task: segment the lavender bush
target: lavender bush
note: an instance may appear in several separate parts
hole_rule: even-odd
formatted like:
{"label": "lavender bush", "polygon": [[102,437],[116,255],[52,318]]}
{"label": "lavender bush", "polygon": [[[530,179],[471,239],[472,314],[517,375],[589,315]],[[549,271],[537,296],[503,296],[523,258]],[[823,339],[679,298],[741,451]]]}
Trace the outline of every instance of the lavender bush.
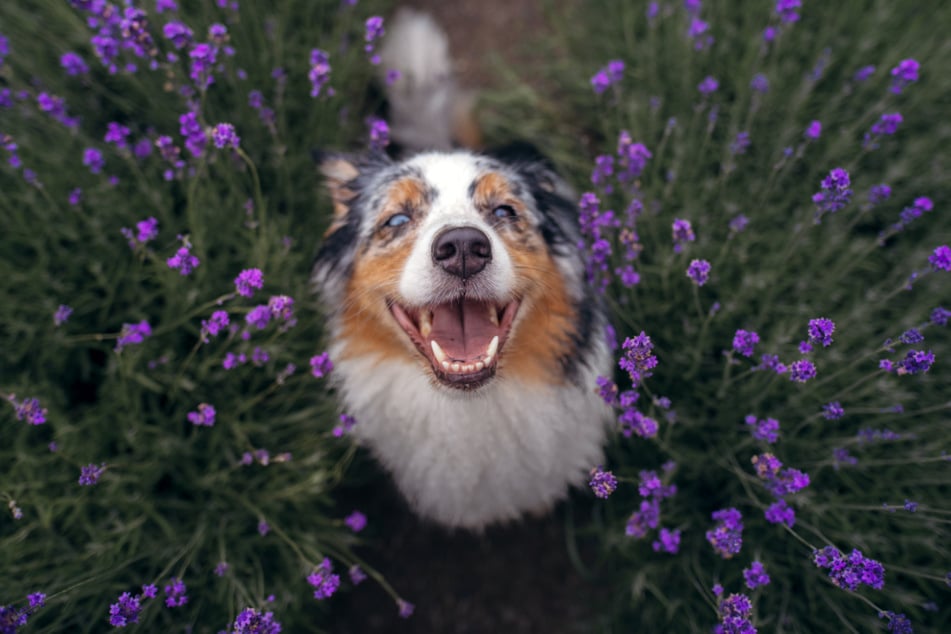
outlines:
{"label": "lavender bush", "polygon": [[[99,631],[127,627],[249,632],[308,631],[325,622],[334,593],[375,574],[353,555],[357,531],[376,521],[330,495],[354,453],[342,436],[351,422],[341,421],[324,385],[333,363],[322,354],[320,321],[307,282],[311,259],[328,214],[310,154],[312,148],[366,145],[368,133],[363,117],[378,104],[367,93],[373,68],[362,44],[366,19],[383,8],[377,3],[304,2],[50,0],[42,3],[5,2],[0,5],[0,310],[0,464],[0,570],[0,631]],[[403,604],[394,593],[394,619]]]}
{"label": "lavender bush", "polygon": [[[542,113],[539,131],[572,121],[591,148],[592,164],[573,157],[562,140],[536,137],[591,183],[580,197],[588,278],[612,305],[617,333],[608,333],[619,360],[617,374],[600,380],[597,389],[617,411],[618,435],[609,460],[592,474],[593,496],[606,497],[606,472],[617,485],[591,529],[605,545],[605,563],[590,572],[616,574],[608,621],[621,631],[732,632],[949,631],[951,574],[948,440],[951,294],[951,225],[945,212],[948,131],[939,104],[951,88],[934,25],[951,19],[946,5],[929,4],[929,25],[889,3],[837,5],[783,0],[773,3],[611,2],[559,22],[560,35],[586,70],[545,79],[571,84]],[[492,119],[500,137],[513,130],[504,119]]]}

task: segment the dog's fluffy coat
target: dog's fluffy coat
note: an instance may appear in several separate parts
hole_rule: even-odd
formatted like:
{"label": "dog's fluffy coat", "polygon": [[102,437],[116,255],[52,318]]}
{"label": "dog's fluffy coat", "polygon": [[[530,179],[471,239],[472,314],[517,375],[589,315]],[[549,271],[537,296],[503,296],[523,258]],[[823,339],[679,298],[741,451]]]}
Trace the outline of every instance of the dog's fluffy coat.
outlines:
{"label": "dog's fluffy coat", "polygon": [[[578,248],[577,212],[570,190],[545,164],[458,152],[422,152],[399,162],[380,156],[326,158],[322,165],[334,204],[335,217],[317,257],[314,279],[327,310],[334,374],[345,410],[358,420],[353,432],[393,475],[400,490],[420,514],[448,526],[479,529],[488,524],[546,510],[600,462],[609,410],[594,390],[597,375],[610,373],[610,356],[604,337],[605,320],[598,296],[584,282],[584,266]],[[407,147],[448,146],[453,92],[444,34],[426,17],[408,13],[391,25],[383,66],[400,70],[402,77],[388,95],[398,117],[393,120],[394,135]],[[453,242],[449,250],[457,266],[450,266],[437,250],[447,234],[458,228],[478,237],[466,271],[467,242]],[[422,135],[415,134],[437,110],[439,124]],[[414,109],[406,104],[423,104],[428,93],[437,101]]]}

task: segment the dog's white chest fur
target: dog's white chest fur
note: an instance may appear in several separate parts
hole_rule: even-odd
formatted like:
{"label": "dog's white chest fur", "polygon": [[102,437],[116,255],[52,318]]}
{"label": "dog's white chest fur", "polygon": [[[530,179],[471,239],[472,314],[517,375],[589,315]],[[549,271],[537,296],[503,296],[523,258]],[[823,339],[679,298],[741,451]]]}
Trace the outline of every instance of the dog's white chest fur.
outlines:
{"label": "dog's white chest fur", "polygon": [[[419,514],[450,526],[478,529],[490,523],[513,519],[527,513],[544,511],[565,494],[568,487],[583,482],[589,470],[601,461],[608,409],[593,390],[572,386],[525,385],[517,379],[499,377],[473,394],[437,387],[417,366],[405,361],[358,358],[339,361],[335,372],[347,411],[358,420],[353,434],[364,443],[393,475],[398,486]],[[592,370],[581,384],[594,386],[595,374]]]}

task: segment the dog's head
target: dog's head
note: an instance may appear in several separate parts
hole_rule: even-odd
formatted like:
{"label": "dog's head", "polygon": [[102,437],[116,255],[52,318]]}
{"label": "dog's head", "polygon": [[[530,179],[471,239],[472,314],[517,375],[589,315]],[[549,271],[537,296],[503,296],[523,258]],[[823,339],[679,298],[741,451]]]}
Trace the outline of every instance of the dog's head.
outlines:
{"label": "dog's head", "polygon": [[599,313],[583,281],[583,265],[578,251],[577,212],[556,176],[540,163],[510,164],[467,152],[421,154],[398,163],[383,157],[325,156],[321,165],[334,205],[334,217],[316,261],[314,280],[327,308],[338,359],[369,357],[381,360],[401,359],[427,373],[437,385],[473,391],[508,375],[551,383],[571,380],[591,347],[592,330],[601,331]]}

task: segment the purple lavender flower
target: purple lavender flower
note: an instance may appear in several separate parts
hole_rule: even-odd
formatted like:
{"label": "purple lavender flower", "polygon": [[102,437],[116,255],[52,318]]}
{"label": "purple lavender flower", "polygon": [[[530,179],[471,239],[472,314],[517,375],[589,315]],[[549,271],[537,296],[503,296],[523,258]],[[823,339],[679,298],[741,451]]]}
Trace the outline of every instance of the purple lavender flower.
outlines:
{"label": "purple lavender flower", "polygon": [[107,125],[107,131],[104,137],[104,142],[113,144],[120,149],[124,149],[128,147],[128,143],[127,138],[130,133],[130,129],[126,126],[122,125],[117,122],[109,122]]}
{"label": "purple lavender flower", "polygon": [[333,369],[333,364],[329,357],[329,352],[323,352],[320,354],[315,356],[310,359],[311,373],[316,378],[322,378],[330,373]]}
{"label": "purple lavender flower", "polygon": [[926,373],[930,369],[934,362],[935,356],[931,350],[927,351],[909,350],[905,358],[898,362],[896,372],[898,375]]}
{"label": "purple lavender flower", "polygon": [[868,65],[859,69],[853,76],[853,80],[858,83],[866,82],[870,76],[875,73],[876,67],[873,65]]}
{"label": "purple lavender flower", "polygon": [[282,630],[281,624],[274,619],[273,612],[262,612],[256,609],[250,607],[243,610],[236,618],[230,630],[230,634],[279,634]]}
{"label": "purple lavender flower", "polygon": [[707,76],[698,84],[697,88],[700,93],[705,96],[717,91],[719,87],[719,83],[713,76]]}
{"label": "purple lavender flower", "polygon": [[777,33],[777,28],[769,26],[764,29],[762,36],[764,41],[768,43],[772,42],[775,40]]}
{"label": "purple lavender flower", "polygon": [[913,628],[909,619],[903,614],[897,614],[891,611],[879,612],[879,618],[888,618],[888,631],[893,634],[913,634]]}
{"label": "purple lavender flower", "polygon": [[365,515],[359,511],[354,511],[344,519],[344,524],[355,533],[361,532],[367,526],[367,519]]}
{"label": "purple lavender flower", "polygon": [[367,579],[367,576],[358,565],[354,565],[349,568],[348,573],[350,579],[354,586],[358,585]]}
{"label": "purple lavender flower", "polygon": [[681,253],[684,243],[695,241],[695,235],[689,220],[678,219],[674,219],[672,226],[672,237],[674,244],[674,252]]}
{"label": "purple lavender flower", "polygon": [[884,567],[878,562],[863,555],[860,550],[854,549],[848,557],[832,546],[827,546],[822,549],[813,552],[813,561],[818,568],[829,570],[829,576],[834,585],[849,591],[854,591],[862,584],[868,585],[873,588],[880,589],[884,586]]}
{"label": "purple lavender flower", "polygon": [[370,60],[372,64],[377,65],[381,62],[379,55],[374,54],[375,44],[385,33],[383,17],[377,16],[372,16],[366,20],[365,27],[365,50],[367,54],[371,55]]}
{"label": "purple lavender flower", "polygon": [[201,156],[207,143],[207,136],[205,131],[198,119],[197,113],[193,111],[189,111],[179,117],[180,129],[180,133],[185,139],[185,147],[193,156],[197,157]]}
{"label": "purple lavender flower", "polygon": [[31,425],[40,425],[46,423],[47,408],[43,408],[37,398],[28,398],[24,399],[18,403],[11,394],[9,398],[11,403],[15,408],[15,415],[17,420],[24,420]]}
{"label": "purple lavender flower", "polygon": [[882,184],[874,185],[870,188],[868,196],[868,204],[873,207],[886,200],[891,197],[891,187],[884,183]]}
{"label": "purple lavender flower", "polygon": [[934,308],[930,316],[930,322],[936,325],[946,326],[951,318],[951,310],[949,310],[939,306],[939,307]]}
{"label": "purple lavender flower", "polygon": [[369,147],[375,151],[381,151],[390,144],[390,132],[389,127],[385,120],[378,118],[373,118],[370,120],[369,143]]}
{"label": "purple lavender flower", "polygon": [[862,147],[867,150],[873,150],[879,148],[879,139],[883,136],[890,136],[895,134],[899,126],[903,121],[903,117],[899,112],[882,114],[879,120],[870,127],[869,131],[864,134]]}
{"label": "purple lavender flower", "polygon": [[681,533],[680,529],[670,530],[666,528],[661,528],[658,535],[658,539],[652,543],[652,549],[656,552],[665,552],[671,554],[677,554],[679,550],[681,539]]}
{"label": "purple lavender flower", "polygon": [[217,62],[218,47],[205,43],[199,43],[192,46],[188,54],[190,62],[189,76],[198,88],[203,91],[214,83],[214,77],[212,72]]}
{"label": "purple lavender flower", "polygon": [[254,289],[260,290],[263,286],[263,274],[261,270],[257,268],[246,269],[241,271],[234,281],[236,287],[236,291],[240,296],[249,297],[253,296]]}
{"label": "purple lavender flower", "polygon": [[82,57],[76,53],[71,51],[62,55],[60,62],[63,68],[68,76],[78,76],[88,74],[89,69]]}
{"label": "purple lavender flower", "polygon": [[198,406],[196,411],[190,412],[187,415],[188,421],[197,426],[204,426],[211,427],[215,425],[216,412],[215,407],[207,403],[200,403]]}
{"label": "purple lavender flower", "polygon": [[633,434],[645,438],[652,438],[657,434],[658,428],[658,423],[653,419],[632,408],[628,408],[623,410],[621,414],[618,418],[618,422],[621,428],[621,432],[625,437],[629,437]]}
{"label": "purple lavender flower", "polygon": [[899,340],[906,345],[912,345],[924,341],[924,337],[917,328],[911,328],[900,335]]}
{"label": "purple lavender flower", "polygon": [[745,154],[751,143],[749,133],[745,131],[739,131],[736,136],[730,147],[731,154],[736,155]]}
{"label": "purple lavender flower", "polygon": [[226,574],[230,567],[228,563],[224,561],[219,561],[216,565],[214,569],[214,574],[219,577],[223,577]]}
{"label": "purple lavender flower", "polygon": [[800,18],[798,11],[801,7],[801,0],[777,0],[775,7],[776,13],[780,16],[782,23],[796,23]]}
{"label": "purple lavender flower", "polygon": [[729,226],[730,232],[737,234],[743,232],[749,223],[749,219],[742,213],[730,220]]}
{"label": "purple lavender flower", "polygon": [[187,587],[181,579],[176,578],[171,578],[168,584],[163,588],[166,595],[165,604],[168,608],[184,606],[188,602]]}
{"label": "purple lavender flower", "polygon": [[835,325],[833,321],[827,318],[818,318],[809,320],[808,331],[809,341],[816,344],[822,343],[823,347],[828,347],[832,342],[832,334],[835,329]]}
{"label": "purple lavender flower", "polygon": [[718,615],[721,621],[713,630],[715,634],[755,634],[757,630],[752,624],[750,620],[752,609],[752,603],[746,595],[734,593],[718,603]]}
{"label": "purple lavender flower", "polygon": [[55,326],[59,327],[67,322],[74,310],[69,306],[61,303],[55,312],[53,317]]}
{"label": "purple lavender flower", "polygon": [[838,420],[844,416],[844,409],[838,401],[833,401],[822,406],[823,412],[823,416],[828,420]]}
{"label": "purple lavender flower", "polygon": [[742,515],[736,508],[728,508],[715,511],[712,515],[712,519],[717,522],[714,528],[706,532],[706,539],[712,545],[714,549],[722,558],[727,559],[740,552],[742,545],[742,534],[743,528]]}
{"label": "purple lavender flower", "polygon": [[907,511],[913,513],[917,511],[919,505],[915,502],[908,499],[904,500],[903,508]]}
{"label": "purple lavender flower", "polygon": [[833,451],[833,466],[834,470],[838,471],[842,465],[855,465],[858,463],[858,459],[849,453],[846,448],[835,448]]}
{"label": "purple lavender flower", "polygon": [[240,138],[237,134],[233,125],[229,123],[219,123],[212,128],[211,133],[211,137],[214,144],[218,149],[231,148],[237,149],[240,144]]}
{"label": "purple lavender flower", "polygon": [[900,221],[895,225],[895,229],[900,231],[916,219],[920,217],[925,213],[931,212],[934,207],[933,201],[928,197],[923,196],[915,199],[912,205],[904,208],[900,214]]}
{"label": "purple lavender flower", "polygon": [[340,580],[338,575],[332,573],[332,563],[329,558],[325,558],[307,578],[308,583],[315,588],[314,593],[314,598],[320,600],[327,599],[335,593],[339,586]]}
{"label": "purple lavender flower", "polygon": [[817,120],[813,120],[807,127],[804,133],[805,138],[811,141],[819,139],[821,135],[822,126],[821,122]]}
{"label": "purple lavender flower", "polygon": [[191,245],[185,242],[176,252],[176,254],[166,260],[167,265],[170,269],[178,271],[181,276],[186,276],[193,272],[200,264],[199,258],[191,253]]}
{"label": "purple lavender flower", "polygon": [[693,259],[689,265],[686,274],[690,278],[699,286],[703,286],[708,280],[711,268],[711,264],[707,260]]}
{"label": "purple lavender flower", "polygon": [[611,60],[606,67],[602,68],[591,78],[590,82],[596,94],[601,94],[607,90],[610,86],[619,83],[623,78],[623,74],[625,67],[623,60]]}
{"label": "purple lavender flower", "polygon": [[339,418],[340,423],[332,429],[332,433],[334,437],[340,437],[352,430],[357,423],[356,419],[348,414],[342,413]]}
{"label": "purple lavender flower", "polygon": [[270,297],[267,305],[272,317],[276,320],[283,320],[290,326],[294,325],[295,321],[293,313],[294,299],[286,295],[278,295]]}
{"label": "purple lavender flower", "polygon": [[628,373],[634,386],[638,385],[642,380],[651,376],[651,370],[657,366],[658,362],[657,358],[652,354],[653,343],[643,330],[639,335],[633,338],[626,338],[622,345],[623,354],[617,365]]}
{"label": "purple lavender flower", "polygon": [[934,270],[938,270],[951,271],[951,248],[947,245],[943,245],[934,249],[933,254],[929,258],[929,262]]}
{"label": "purple lavender flower", "polygon": [[156,0],[156,13],[160,14],[167,11],[172,12],[179,10],[175,0]]}
{"label": "purple lavender flower", "polygon": [[124,323],[117,339],[115,350],[117,352],[121,351],[125,346],[141,344],[145,338],[151,336],[152,332],[150,325],[145,319],[137,324]]}
{"label": "purple lavender flower", "polygon": [[260,536],[265,537],[270,531],[270,527],[266,520],[260,519],[257,525],[257,530]]}
{"label": "purple lavender flower", "polygon": [[[314,98],[318,97],[325,86],[329,83],[331,70],[328,54],[320,49],[312,49],[310,56],[310,68],[308,72],[308,78],[311,83],[311,89],[310,96]],[[333,88],[327,87],[326,94],[331,97],[334,93]]]}
{"label": "purple lavender flower", "polygon": [[745,423],[750,429],[752,436],[757,440],[764,441],[769,444],[777,442],[779,436],[780,424],[778,420],[772,418],[762,419],[758,419],[753,415],[749,415],[745,417]]}
{"label": "purple lavender flower", "polygon": [[757,73],[751,80],[750,86],[755,92],[763,94],[767,93],[769,89],[769,82],[767,77],[761,73]]}
{"label": "purple lavender flower", "polygon": [[845,207],[851,199],[852,195],[851,183],[849,174],[844,168],[834,168],[821,183],[821,190],[813,195],[812,199],[817,207],[815,219],[817,224],[821,222],[821,217],[826,213],[834,213]]}
{"label": "purple lavender flower", "polygon": [[266,328],[271,318],[271,311],[268,306],[263,304],[254,307],[246,316],[246,322],[251,325],[260,330]]}
{"label": "purple lavender flower", "polygon": [[98,483],[99,479],[106,469],[105,462],[98,466],[92,463],[81,467],[81,473],[78,481],[81,486],[92,486]]}
{"label": "purple lavender flower", "polygon": [[140,599],[127,592],[125,592],[119,596],[117,603],[110,605],[109,612],[109,623],[114,627],[118,628],[137,623],[141,609]]}
{"label": "purple lavender flower", "polygon": [[88,167],[93,174],[99,174],[104,167],[105,161],[101,152],[95,148],[86,148],[83,153],[83,157],[82,161],[83,165]]}
{"label": "purple lavender flower", "polygon": [[189,45],[193,40],[193,31],[186,25],[180,22],[174,21],[165,24],[163,28],[163,36],[172,42],[173,46],[177,49],[181,49]]}
{"label": "purple lavender flower", "polygon": [[652,154],[643,143],[635,143],[627,130],[622,130],[619,134],[617,149],[618,163],[618,172],[617,177],[620,182],[625,183],[631,182],[640,176],[644,169],[648,160],[652,158]]}
{"label": "purple lavender flower", "polygon": [[644,500],[640,503],[639,510],[633,513],[626,524],[625,531],[626,535],[638,539],[645,537],[650,529],[658,528],[660,510],[659,499],[653,498],[649,500]]}
{"label": "purple lavender flower", "polygon": [[200,337],[203,343],[208,343],[209,337],[215,337],[230,324],[230,319],[228,313],[222,310],[218,310],[213,312],[209,320],[202,320],[201,327]]}
{"label": "purple lavender flower", "polygon": [[598,498],[607,499],[614,491],[617,486],[617,480],[611,471],[604,471],[600,466],[591,469],[589,476],[591,476],[588,484]]}
{"label": "purple lavender flower", "polygon": [[890,87],[890,91],[895,94],[900,94],[904,88],[918,80],[919,76],[919,63],[915,60],[910,58],[901,61],[898,65],[891,70],[891,74],[893,81]]}
{"label": "purple lavender flower", "polygon": [[754,560],[749,567],[743,570],[743,574],[746,585],[751,590],[761,586],[769,585],[770,581],[770,576],[766,573],[764,565],[760,562]]}
{"label": "purple lavender flower", "polygon": [[780,499],[768,507],[764,514],[767,521],[774,524],[783,524],[789,527],[794,526],[796,521],[795,512],[793,508],[789,507],[787,503],[784,499]]}
{"label": "purple lavender flower", "polygon": [[415,609],[415,605],[400,598],[397,601],[398,615],[402,618],[409,618],[413,613]]}
{"label": "purple lavender flower", "polygon": [[754,353],[754,346],[759,343],[760,339],[757,333],[753,331],[747,331],[742,329],[738,329],[735,334],[732,345],[734,351],[744,356],[751,357]]}
{"label": "purple lavender flower", "polygon": [[713,36],[709,32],[709,24],[695,15],[691,20],[687,35],[693,42],[694,50],[705,50],[711,47],[715,40]]}

